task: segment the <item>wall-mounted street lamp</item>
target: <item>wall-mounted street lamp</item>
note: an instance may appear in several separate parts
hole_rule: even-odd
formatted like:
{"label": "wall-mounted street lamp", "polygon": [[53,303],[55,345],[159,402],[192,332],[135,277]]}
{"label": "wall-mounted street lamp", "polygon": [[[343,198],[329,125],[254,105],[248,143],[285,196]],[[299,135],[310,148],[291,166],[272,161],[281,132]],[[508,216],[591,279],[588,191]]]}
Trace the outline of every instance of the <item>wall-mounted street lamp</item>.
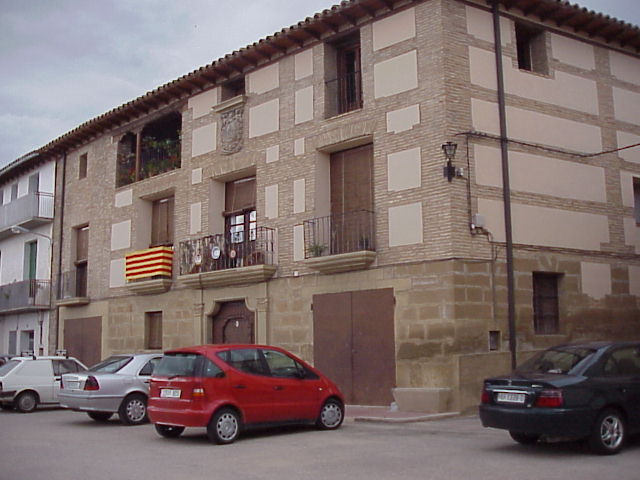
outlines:
{"label": "wall-mounted street lamp", "polygon": [[52,243],[52,239],[50,236],[37,232],[33,231],[21,226],[17,225],[13,225],[10,229],[13,234],[25,234],[29,233],[38,236],[44,237]]}
{"label": "wall-mounted street lamp", "polygon": [[446,160],[446,164],[443,168],[443,175],[450,183],[457,174],[456,168],[453,166],[452,161],[455,156],[457,148],[457,144],[449,141],[442,145],[442,149],[444,153]]}

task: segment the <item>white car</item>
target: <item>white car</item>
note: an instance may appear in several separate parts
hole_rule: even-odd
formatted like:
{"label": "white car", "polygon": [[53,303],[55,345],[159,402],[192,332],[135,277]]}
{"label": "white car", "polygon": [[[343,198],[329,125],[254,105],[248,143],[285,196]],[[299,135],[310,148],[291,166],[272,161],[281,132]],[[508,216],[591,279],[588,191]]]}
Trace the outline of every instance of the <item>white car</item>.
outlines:
{"label": "white car", "polygon": [[75,358],[58,356],[26,356],[24,357],[14,357],[0,367],[0,404],[3,409],[10,409],[14,408],[20,412],[27,413],[34,411],[39,404],[54,405],[59,403],[58,396],[62,374],[84,371],[88,368]]}

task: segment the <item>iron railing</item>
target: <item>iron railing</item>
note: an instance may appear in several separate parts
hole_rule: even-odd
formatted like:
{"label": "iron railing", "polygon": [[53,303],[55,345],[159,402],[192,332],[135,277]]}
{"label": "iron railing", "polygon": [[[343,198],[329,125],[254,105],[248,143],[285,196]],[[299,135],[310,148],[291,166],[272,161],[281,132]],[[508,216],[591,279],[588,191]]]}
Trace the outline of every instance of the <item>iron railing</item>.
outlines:
{"label": "iron railing", "polygon": [[80,269],[76,270],[64,272],[59,275],[57,298],[60,300],[72,298],[82,298],[87,296],[87,274],[85,269]]}
{"label": "iron railing", "polygon": [[44,219],[49,220],[53,219],[54,211],[54,195],[50,193],[34,192],[13,200],[9,203],[0,207],[0,230],[4,230],[9,228],[14,225],[21,225],[33,219]]}
{"label": "iron railing", "polygon": [[375,251],[374,212],[366,210],[359,210],[351,212],[312,219],[304,222],[305,258],[339,254],[360,251]]}
{"label": "iron railing", "polygon": [[248,235],[239,238],[237,231],[233,236],[220,234],[180,242],[180,274],[184,275],[258,265],[274,265],[274,250],[275,230],[267,227],[259,227],[249,230]]}
{"label": "iron railing", "polygon": [[50,306],[50,280],[45,280],[31,279],[0,286],[0,311],[24,310],[37,309],[48,309]]}

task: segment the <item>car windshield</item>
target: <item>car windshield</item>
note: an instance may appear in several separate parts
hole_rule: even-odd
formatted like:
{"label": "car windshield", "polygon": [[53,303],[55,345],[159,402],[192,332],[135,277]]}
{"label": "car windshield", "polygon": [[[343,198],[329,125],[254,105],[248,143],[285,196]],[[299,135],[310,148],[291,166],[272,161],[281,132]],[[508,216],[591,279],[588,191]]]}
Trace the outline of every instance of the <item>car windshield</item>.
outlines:
{"label": "car windshield", "polygon": [[153,375],[158,376],[176,377],[179,376],[195,376],[195,371],[196,361],[200,355],[191,353],[174,353],[172,354],[165,354],[159,364],[154,370]]}
{"label": "car windshield", "polygon": [[574,348],[556,348],[543,351],[524,363],[516,369],[516,373],[539,373],[566,374],[570,373],[576,366],[595,353],[595,350],[584,348],[572,347]]}
{"label": "car windshield", "polygon": [[89,371],[93,372],[114,373],[118,372],[120,370],[131,361],[133,357],[129,356],[111,356],[105,360],[91,367]]}
{"label": "car windshield", "polygon": [[3,376],[7,374],[21,362],[17,360],[9,360],[8,362],[1,366],[0,367],[0,376]]}

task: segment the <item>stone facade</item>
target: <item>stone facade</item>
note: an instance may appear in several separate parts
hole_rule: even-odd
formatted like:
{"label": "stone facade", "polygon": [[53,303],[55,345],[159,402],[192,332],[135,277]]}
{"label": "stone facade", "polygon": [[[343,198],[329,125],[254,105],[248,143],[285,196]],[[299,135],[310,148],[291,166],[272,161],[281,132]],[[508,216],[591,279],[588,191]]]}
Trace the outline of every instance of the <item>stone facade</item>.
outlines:
{"label": "stone facade", "polygon": [[[145,312],[163,312],[162,345],[163,349],[212,341],[211,321],[223,302],[243,300],[254,315],[255,342],[281,345],[311,362],[315,360],[313,295],[390,288],[394,291],[394,340],[396,356],[396,387],[449,390],[451,397],[437,402],[456,412],[474,407],[483,378],[510,368],[504,230],[501,220],[502,183],[492,170],[499,162],[495,68],[482,60],[495,58],[490,13],[484,5],[453,0],[399,1],[392,12],[386,8],[306,43],[246,71],[246,93],[228,100],[225,86],[212,84],[145,115],[103,132],[67,151],[58,168],[58,213],[54,233],[61,237],[61,248],[53,256],[62,273],[75,268],[74,228],[89,225],[88,301],[59,307],[56,347],[65,345],[65,319],[102,317],[102,354],[145,349]],[[513,169],[515,303],[519,360],[536,350],[565,341],[630,338],[640,328],[640,246],[633,217],[633,179],[640,176],[639,153],[600,153],[624,147],[619,139],[640,138],[640,119],[622,112],[615,96],[640,100],[640,83],[626,72],[639,70],[637,52],[538,21],[515,9],[503,13],[501,23],[506,74],[509,147]],[[331,153],[373,143],[373,201],[375,213],[375,259],[366,268],[338,273],[319,274],[305,258],[303,222],[330,214],[328,173]],[[180,242],[224,232],[224,182],[255,175],[257,224],[276,231],[275,274],[265,281],[207,287],[200,276],[180,271]],[[167,112],[181,113],[181,167],[116,189],[115,185],[119,139]],[[125,255],[150,246],[150,203],[167,195],[175,198],[173,275],[166,293],[135,295],[124,281]],[[359,33],[363,108],[331,116],[330,62],[336,36]],[[532,272],[552,272],[559,275],[559,330],[550,336],[534,333]],[[524,20],[544,30],[549,73],[522,72],[518,69],[514,24]],[[222,116],[228,108],[242,108],[243,138],[231,150],[222,148]],[[442,175],[442,143],[452,140],[459,144],[455,163],[465,174],[448,182]],[[579,80],[574,93],[557,100],[554,94],[568,75]],[[88,156],[88,178],[78,179],[78,160],[85,152]],[[574,143],[586,131],[597,131],[599,138]],[[486,219],[485,229],[471,227],[478,212]],[[558,127],[565,128],[566,146],[552,134]],[[570,235],[564,235],[567,219],[579,219]],[[619,69],[612,72],[612,54]]]}

